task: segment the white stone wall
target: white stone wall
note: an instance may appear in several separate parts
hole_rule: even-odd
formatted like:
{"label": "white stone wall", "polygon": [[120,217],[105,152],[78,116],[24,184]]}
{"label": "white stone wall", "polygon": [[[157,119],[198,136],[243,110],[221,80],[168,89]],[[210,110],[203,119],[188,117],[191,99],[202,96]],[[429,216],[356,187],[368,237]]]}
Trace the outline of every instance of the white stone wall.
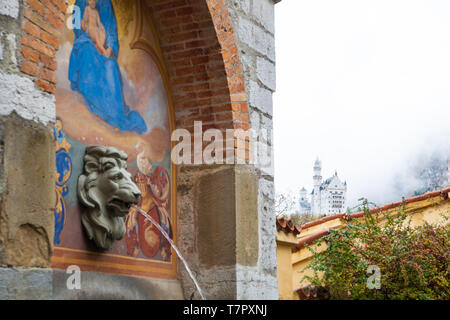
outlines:
{"label": "white stone wall", "polygon": [[273,172],[273,137],[272,130],[273,104],[272,95],[276,88],[275,61],[275,53],[274,0],[228,0],[227,2],[232,21],[239,50],[239,55],[244,68],[246,90],[248,95],[250,121],[251,129],[258,131],[262,129],[268,130],[269,134],[258,141],[258,159],[270,160],[255,164],[260,176],[258,203],[259,231],[259,251],[258,266],[253,268],[240,266],[237,270],[238,294],[238,299],[278,299],[278,291],[276,271],[276,232],[275,215],[273,209],[274,193]]}
{"label": "white stone wall", "polygon": [[1,0],[0,3],[0,15],[5,15],[17,19],[19,15],[19,0]]}
{"label": "white stone wall", "polygon": [[55,100],[53,96],[44,93],[36,88],[35,84],[30,79],[14,74],[3,73],[0,69],[0,115],[8,115],[15,112],[23,118],[27,120],[31,120],[42,123],[46,125],[50,122],[55,122]]}
{"label": "white stone wall", "polygon": [[[24,154],[34,154],[32,150],[28,153],[20,143],[11,143],[10,139],[15,139],[10,135],[6,135],[4,129],[7,123],[11,123],[13,128],[17,128],[17,124],[32,128],[34,141],[43,140],[38,142],[39,146],[51,147],[42,151],[47,152],[54,144],[52,139],[45,140],[51,135],[55,114],[55,102],[53,96],[40,91],[32,80],[20,72],[21,58],[21,48],[22,22],[20,18],[20,0],[0,0],[0,120],[2,128],[0,135],[0,143],[6,148],[13,145]],[[52,299],[52,269],[11,266],[9,264],[0,266],[0,300],[25,299]],[[9,234],[14,235],[10,228],[14,225],[15,221],[22,221],[24,226],[31,225],[37,230],[52,230],[53,216],[49,210],[48,202],[44,199],[43,204],[32,202],[33,210],[12,210],[20,216],[10,220],[5,206],[1,219],[5,222],[5,227]],[[14,188],[14,177],[25,169],[22,164],[30,162],[14,157],[14,170],[5,164],[6,149],[0,151],[0,197],[4,201],[15,202],[5,198],[20,199],[17,195],[11,193]],[[39,197],[54,194],[54,179],[43,176],[41,180],[31,181],[29,186],[21,184],[21,188],[25,190],[33,189],[38,192]],[[50,168],[50,172],[54,172],[53,162],[46,156],[41,159],[31,158],[36,168]],[[34,265],[39,258],[39,252],[34,256],[30,249],[25,248],[31,264]],[[0,255],[4,262],[5,247],[5,241],[0,246]],[[30,130],[22,132],[13,131],[18,135],[30,136]],[[52,240],[52,234],[46,232],[44,239]],[[9,150],[8,154],[18,154]],[[16,241],[13,235],[10,241]],[[14,112],[17,116],[9,117]],[[45,248],[40,248],[43,253]],[[24,261],[20,260],[19,265]],[[22,141],[32,141],[26,139]]]}
{"label": "white stone wall", "polygon": [[0,0],[0,17],[1,15],[0,25],[0,116],[7,116],[14,112],[26,120],[30,120],[47,125],[54,122],[56,113],[54,96],[40,91],[32,80],[20,72],[20,51],[21,25],[19,17],[20,7],[18,0]]}
{"label": "white stone wall", "polygon": [[[337,214],[341,213],[345,211],[346,187],[342,181],[340,180],[338,176],[333,176],[330,183],[323,185],[324,189],[320,192],[321,194],[321,209],[320,214],[330,215]],[[342,201],[342,205],[338,207],[333,207],[334,204],[333,201]]]}

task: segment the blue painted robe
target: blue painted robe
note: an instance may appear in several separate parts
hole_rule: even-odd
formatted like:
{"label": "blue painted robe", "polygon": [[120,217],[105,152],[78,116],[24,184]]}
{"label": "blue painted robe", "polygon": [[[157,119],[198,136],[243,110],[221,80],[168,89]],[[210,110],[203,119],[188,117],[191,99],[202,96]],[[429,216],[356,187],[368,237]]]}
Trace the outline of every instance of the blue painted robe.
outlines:
{"label": "blue painted robe", "polygon": [[[88,33],[81,29],[74,29],[75,36],[70,59],[69,72],[69,78],[72,90],[79,92],[83,97],[86,104],[90,111],[111,125],[117,127],[121,130],[130,131],[136,131],[140,134],[147,130],[145,122],[140,114],[136,111],[132,111],[126,103],[124,97],[122,80],[117,59],[119,52],[119,45],[117,31],[117,23],[113,7],[110,0],[98,0],[96,6],[99,13],[100,19],[105,29],[106,35],[106,48],[111,47],[114,53],[108,58],[98,52]],[[87,3],[87,0],[77,0],[75,4],[80,8],[80,14],[82,20]]]}

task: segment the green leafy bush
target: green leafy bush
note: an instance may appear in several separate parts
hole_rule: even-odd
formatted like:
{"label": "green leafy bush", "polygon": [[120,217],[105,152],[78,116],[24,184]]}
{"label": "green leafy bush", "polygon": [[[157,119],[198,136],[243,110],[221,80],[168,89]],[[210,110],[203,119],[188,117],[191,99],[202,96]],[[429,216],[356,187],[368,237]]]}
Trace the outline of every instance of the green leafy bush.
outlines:
{"label": "green leafy bush", "polygon": [[[404,206],[393,212],[370,213],[366,200],[363,206],[365,214],[362,218],[349,221],[347,225],[338,230],[330,230],[330,234],[320,240],[314,245],[308,246],[313,255],[313,260],[306,269],[313,269],[313,276],[304,276],[312,285],[326,288],[331,299],[450,299],[449,278],[449,246],[450,232],[448,226],[425,224],[421,226],[412,227],[411,222],[404,210]],[[368,282],[374,279],[368,271],[369,266],[376,266],[380,272],[381,287],[369,289]],[[320,252],[319,248],[321,240],[325,240],[327,244],[327,249]]]}

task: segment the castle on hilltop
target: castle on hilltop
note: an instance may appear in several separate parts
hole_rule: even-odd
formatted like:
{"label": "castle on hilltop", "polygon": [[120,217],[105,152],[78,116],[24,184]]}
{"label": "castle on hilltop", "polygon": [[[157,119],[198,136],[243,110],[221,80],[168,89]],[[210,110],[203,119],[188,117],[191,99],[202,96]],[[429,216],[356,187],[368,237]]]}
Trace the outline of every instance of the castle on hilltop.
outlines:
{"label": "castle on hilltop", "polygon": [[310,203],[307,198],[307,191],[304,187],[300,190],[299,205],[300,213],[308,213],[314,215],[329,215],[341,213],[345,211],[345,207],[347,187],[347,183],[339,178],[337,172],[331,177],[322,182],[321,170],[322,168],[320,159],[316,159],[313,170],[314,174],[313,178],[314,186],[310,196]]}

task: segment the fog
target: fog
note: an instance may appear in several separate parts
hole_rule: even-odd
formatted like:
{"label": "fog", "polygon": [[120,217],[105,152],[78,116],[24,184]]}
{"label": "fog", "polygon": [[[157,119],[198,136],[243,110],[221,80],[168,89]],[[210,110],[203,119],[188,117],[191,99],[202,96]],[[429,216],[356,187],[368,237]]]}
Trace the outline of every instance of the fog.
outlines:
{"label": "fog", "polygon": [[444,158],[449,156],[450,109],[450,0],[374,0],[282,0],[276,7],[277,91],[274,95],[275,184],[277,192],[296,192],[303,186],[311,191],[314,160],[319,157],[322,162],[322,175],[325,180],[337,171],[340,178],[348,183],[348,206],[355,206],[359,197],[364,197],[380,205],[401,199],[407,189],[416,187],[417,183],[412,177],[412,167],[433,154],[439,154]]}

